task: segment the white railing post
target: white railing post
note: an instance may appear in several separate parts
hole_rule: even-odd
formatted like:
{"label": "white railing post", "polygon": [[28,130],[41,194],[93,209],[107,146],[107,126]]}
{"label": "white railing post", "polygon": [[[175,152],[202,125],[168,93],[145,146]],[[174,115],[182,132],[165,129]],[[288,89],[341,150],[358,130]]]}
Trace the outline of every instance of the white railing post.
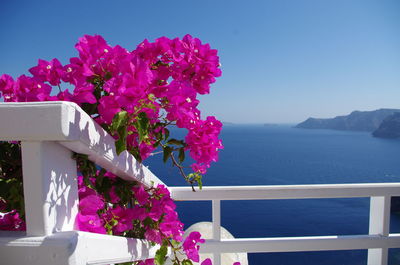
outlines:
{"label": "white railing post", "polygon": [[[219,200],[212,200],[212,222],[213,240],[218,241],[222,240],[221,239],[221,201]],[[221,265],[221,253],[217,251],[213,253],[214,260],[213,264],[216,265]]]}
{"label": "white railing post", "polygon": [[22,141],[22,158],[25,210],[28,236],[42,236],[49,235],[57,231],[64,231],[73,230],[73,226],[78,209],[77,172],[76,162],[72,158],[72,152],[63,146],[55,142],[39,141],[30,142]]}
{"label": "white railing post", "polygon": [[[378,197],[371,197],[370,204],[369,235],[378,235],[386,237],[389,235],[390,219],[390,196],[380,196]],[[376,249],[368,249],[368,265],[387,265],[388,259],[388,248],[380,248]]]}

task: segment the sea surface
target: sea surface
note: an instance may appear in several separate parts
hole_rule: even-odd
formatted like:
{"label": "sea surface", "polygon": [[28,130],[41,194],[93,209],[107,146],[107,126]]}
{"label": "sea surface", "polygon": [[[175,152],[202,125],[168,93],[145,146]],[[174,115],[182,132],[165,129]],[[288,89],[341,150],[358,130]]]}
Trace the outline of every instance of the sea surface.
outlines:
{"label": "sea surface", "polygon": [[[252,125],[230,125],[224,127],[221,137],[225,148],[220,152],[219,162],[213,164],[203,179],[204,185],[212,186],[219,185],[269,185],[360,183],[371,182],[400,182],[400,140],[393,140],[374,138],[370,133],[327,130],[316,130],[298,129],[283,125],[274,126]],[[255,201],[222,201],[222,225],[236,237],[262,237],[340,235],[368,234],[369,201],[366,197],[355,199],[318,199]],[[363,250],[337,251],[249,254],[249,265],[351,265],[366,264],[367,251]],[[194,223],[202,221],[211,221],[211,202],[177,202],[180,217],[187,227]],[[162,164],[161,157],[153,156],[147,162],[151,170],[168,185],[186,185],[171,164]],[[400,233],[400,215],[392,213],[390,232]],[[389,265],[400,265],[400,249],[390,250]],[[182,135],[182,131],[175,131],[177,135]]]}

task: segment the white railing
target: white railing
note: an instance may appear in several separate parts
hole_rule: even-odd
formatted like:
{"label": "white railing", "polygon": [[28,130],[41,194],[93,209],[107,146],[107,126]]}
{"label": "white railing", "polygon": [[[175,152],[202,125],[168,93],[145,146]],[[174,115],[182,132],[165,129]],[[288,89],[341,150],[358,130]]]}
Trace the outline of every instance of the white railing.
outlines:
{"label": "white railing", "polygon": [[[400,234],[389,234],[390,218],[390,206],[391,196],[400,196],[400,183],[367,183],[365,184],[344,184],[310,185],[262,186],[231,186],[203,187],[202,191],[194,193],[187,187],[172,187],[171,191],[173,199],[181,201],[212,201],[213,239],[206,242],[201,251],[207,253],[214,253],[214,264],[219,265],[222,253],[249,252],[247,253],[310,251],[335,250],[368,249],[368,265],[387,265],[388,249],[400,247]],[[226,239],[220,239],[221,205],[221,200],[254,200],[332,198],[355,198],[358,197],[370,197],[369,235],[346,235],[328,236],[294,237],[254,238]]]}
{"label": "white railing", "polygon": [[[136,180],[147,186],[162,182],[145,167],[137,162],[127,151],[117,156],[112,138],[81,109],[75,103],[63,102],[38,102],[34,103],[0,103],[0,141],[22,141],[22,159],[27,229],[26,233],[12,232],[0,232],[0,264],[77,264],[106,264],[141,260],[154,257],[157,247],[144,240],[74,231],[74,222],[78,209],[78,196],[76,178],[76,162],[71,158],[72,152],[87,154],[92,161],[126,180]],[[305,185],[281,186],[246,186],[224,187],[204,187],[201,192],[193,192],[187,187],[169,187],[174,200],[212,200],[213,237],[201,248],[202,252],[214,253],[214,264],[220,265],[220,253],[243,252],[274,252],[357,249],[368,249],[368,265],[386,265],[388,248],[400,247],[400,234],[389,234],[390,196],[400,196],[400,183],[383,183],[377,184]],[[220,210],[221,200],[252,200],[326,198],[352,198],[355,197],[371,197],[370,226],[369,235],[303,237],[220,239]]]}

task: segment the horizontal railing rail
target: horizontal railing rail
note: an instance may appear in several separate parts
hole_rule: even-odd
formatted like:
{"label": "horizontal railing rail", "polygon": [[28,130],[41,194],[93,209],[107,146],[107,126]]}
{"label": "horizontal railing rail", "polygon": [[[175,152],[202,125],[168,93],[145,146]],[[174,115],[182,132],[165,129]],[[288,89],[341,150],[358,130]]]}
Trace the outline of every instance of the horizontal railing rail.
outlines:
{"label": "horizontal railing rail", "polygon": [[208,240],[201,250],[204,253],[212,253],[217,249],[222,253],[235,253],[239,252],[258,253],[287,252],[312,251],[339,250],[370,249],[386,247],[384,248],[394,248],[399,247],[400,234],[390,234],[386,237],[382,237],[381,235],[354,235],[332,236],[319,236],[297,237],[282,237],[260,238],[240,238],[234,239]]}
{"label": "horizontal railing rail", "polygon": [[400,196],[400,183],[358,183],[354,184],[323,184],[301,185],[272,185],[242,186],[203,186],[201,192],[192,192],[191,187],[170,187],[171,195],[175,200],[198,201],[223,200],[254,200],[287,199],[327,198],[348,198],[363,197],[386,196]]}
{"label": "horizontal railing rail", "polygon": [[[390,202],[392,196],[400,196],[400,183],[359,183],[355,184],[330,184],[296,185],[248,186],[204,186],[200,192],[192,192],[191,187],[171,187],[170,189],[173,199],[180,201],[212,201],[213,238],[205,243],[201,250],[203,253],[214,253],[214,264],[219,265],[221,261],[221,253],[229,253],[242,252],[255,253],[309,251],[368,249],[368,265],[386,265],[388,258],[388,248],[400,248],[400,234],[389,234],[390,216]],[[293,237],[253,238],[221,239],[221,200],[265,200],[288,199],[357,198],[366,197],[370,198],[369,235],[347,235],[325,236]]]}
{"label": "horizontal railing rail", "polygon": [[76,265],[98,265],[105,264],[123,263],[128,261],[143,260],[154,256],[159,247],[146,240],[131,238],[76,231],[57,232],[47,236],[26,236],[19,233],[0,233],[0,264],[5,264],[9,265],[14,264],[67,265],[67,264]]}
{"label": "horizontal railing rail", "polygon": [[[150,186],[154,184],[164,184],[161,180],[154,175],[149,169],[137,161],[132,155],[125,151],[118,156],[115,147],[115,140],[109,134],[75,103],[60,101],[55,101],[51,102],[28,102],[0,103],[0,121],[3,125],[0,131],[0,141],[7,141],[38,142],[56,142],[74,152],[88,155],[89,159],[102,167],[124,179],[138,181],[146,186]],[[9,122],[11,118],[14,122]]]}

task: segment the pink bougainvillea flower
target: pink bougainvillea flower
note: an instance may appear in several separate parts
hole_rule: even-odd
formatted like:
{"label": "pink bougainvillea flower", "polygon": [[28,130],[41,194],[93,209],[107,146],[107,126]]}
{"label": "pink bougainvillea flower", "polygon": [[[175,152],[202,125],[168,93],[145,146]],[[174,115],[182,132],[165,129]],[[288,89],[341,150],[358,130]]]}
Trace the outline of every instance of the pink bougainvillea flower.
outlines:
{"label": "pink bougainvillea flower", "polygon": [[145,233],[145,237],[146,239],[159,244],[162,244],[162,236],[158,230],[148,228]]}
{"label": "pink bougainvillea flower", "polygon": [[117,235],[121,234],[125,231],[131,230],[133,228],[133,224],[132,222],[134,215],[134,209],[124,208],[118,205],[114,208],[110,210],[108,215],[107,216],[112,218],[116,223],[116,224],[113,228],[113,233]]}
{"label": "pink bougainvillea flower", "polygon": [[137,219],[141,221],[145,220],[148,216],[148,213],[146,209],[138,206],[134,206],[136,207],[132,208],[133,210],[132,217],[133,219]]}
{"label": "pink bougainvillea flower", "polygon": [[21,102],[41,101],[45,101],[49,98],[51,90],[51,86],[47,84],[43,83],[36,79],[23,75],[21,75],[15,83],[15,88],[16,101]]}
{"label": "pink bougainvillea flower", "polygon": [[150,141],[150,144],[145,143],[147,142],[143,142],[139,145],[139,149],[140,155],[142,159],[143,160],[147,159],[151,154],[154,149],[155,149],[152,143],[151,142],[153,141]]}
{"label": "pink bougainvillea flower", "polygon": [[158,197],[170,197],[170,193],[168,189],[166,188],[167,187],[161,184],[158,184],[154,192],[154,194]]}
{"label": "pink bougainvillea flower", "polygon": [[154,259],[146,259],[148,260],[140,261],[138,265],[154,265],[155,263],[154,264]]}
{"label": "pink bougainvillea flower", "polygon": [[163,204],[158,200],[153,198],[149,200],[151,201],[150,202],[151,208],[148,214],[148,215],[153,221],[157,221],[162,217],[164,213],[164,209]]}
{"label": "pink bougainvillea flower", "polygon": [[76,86],[74,90],[73,97],[73,102],[80,104],[84,103],[88,103],[92,104],[97,103],[97,100],[95,96],[94,95],[94,88],[92,84],[85,84],[81,86]]}
{"label": "pink bougainvillea flower", "polygon": [[111,189],[110,189],[108,194],[110,198],[110,202],[115,204],[119,202],[121,200],[117,193],[116,192],[115,186],[112,186]]}
{"label": "pink bougainvillea flower", "polygon": [[212,262],[210,258],[205,259],[204,261],[202,261],[201,265],[212,265]]}
{"label": "pink bougainvillea flower", "polygon": [[222,127],[222,123],[211,116],[204,121],[198,121],[195,128],[189,132],[185,138],[187,144],[187,148],[190,150],[190,154],[197,162],[191,166],[193,170],[204,174],[206,170],[210,165],[211,162],[216,162],[218,159],[218,151],[223,148],[222,141],[217,138],[220,132]]}
{"label": "pink bougainvillea flower", "polygon": [[206,241],[205,240],[201,238],[201,234],[199,232],[195,231],[193,232],[191,232],[186,238],[182,246],[183,246],[183,250],[184,250],[188,258],[195,262],[199,262],[199,253],[200,246],[197,244],[199,243],[203,243]]}
{"label": "pink bougainvillea flower", "polygon": [[5,102],[10,102],[15,101],[14,81],[12,77],[6,74],[2,74],[4,75],[0,76],[0,97],[3,96]]}
{"label": "pink bougainvillea flower", "polygon": [[20,218],[19,214],[16,210],[12,210],[12,211],[5,213],[0,213],[0,230],[13,231],[22,231],[26,230],[25,222]]}
{"label": "pink bougainvillea flower", "polygon": [[77,179],[78,183],[78,194],[80,199],[82,199],[90,195],[94,195],[97,196],[97,194],[95,190],[86,186],[84,182],[83,177],[82,175],[78,175]]}
{"label": "pink bougainvillea flower", "polygon": [[77,229],[77,230],[91,232],[95,233],[106,234],[107,231],[104,227],[104,220],[101,219],[98,214],[88,215],[84,215],[80,213],[78,213],[76,217],[75,225]]}
{"label": "pink bougainvillea flower", "polygon": [[169,221],[163,220],[163,221],[159,226],[161,232],[166,236],[175,240],[176,241],[180,242],[182,241],[183,227],[183,222],[182,224],[179,220],[175,220]]}
{"label": "pink bougainvillea flower", "polygon": [[149,194],[145,191],[143,186],[141,185],[140,187],[136,187],[133,189],[134,195],[140,206],[147,204],[149,196]]}
{"label": "pink bougainvillea flower", "polygon": [[81,37],[78,42],[75,46],[79,53],[80,58],[85,61],[86,61],[90,62],[88,64],[96,62],[99,59],[108,53],[111,49],[111,48],[106,42],[102,36],[96,35],[92,36],[88,35],[84,35],[86,36]]}
{"label": "pink bougainvillea flower", "polygon": [[64,71],[63,67],[59,61],[59,60],[55,58],[50,61],[46,61],[41,59],[38,60],[38,65],[29,69],[29,72],[36,78],[42,82],[48,82],[52,85],[55,86],[60,85],[61,78],[64,73]]}
{"label": "pink bougainvillea flower", "polygon": [[105,96],[100,99],[98,109],[99,113],[104,121],[108,124],[111,124],[112,120],[117,113],[121,111],[120,105],[119,104],[113,96]]}
{"label": "pink bougainvillea flower", "polygon": [[67,89],[63,91],[58,93],[57,95],[57,99],[55,100],[64,101],[73,101],[73,95],[67,90],[69,89]]}
{"label": "pink bougainvillea flower", "polygon": [[104,208],[104,201],[99,195],[95,194],[91,195],[89,195],[80,200],[79,205],[80,212],[84,215],[98,214],[97,213],[97,211]]}

